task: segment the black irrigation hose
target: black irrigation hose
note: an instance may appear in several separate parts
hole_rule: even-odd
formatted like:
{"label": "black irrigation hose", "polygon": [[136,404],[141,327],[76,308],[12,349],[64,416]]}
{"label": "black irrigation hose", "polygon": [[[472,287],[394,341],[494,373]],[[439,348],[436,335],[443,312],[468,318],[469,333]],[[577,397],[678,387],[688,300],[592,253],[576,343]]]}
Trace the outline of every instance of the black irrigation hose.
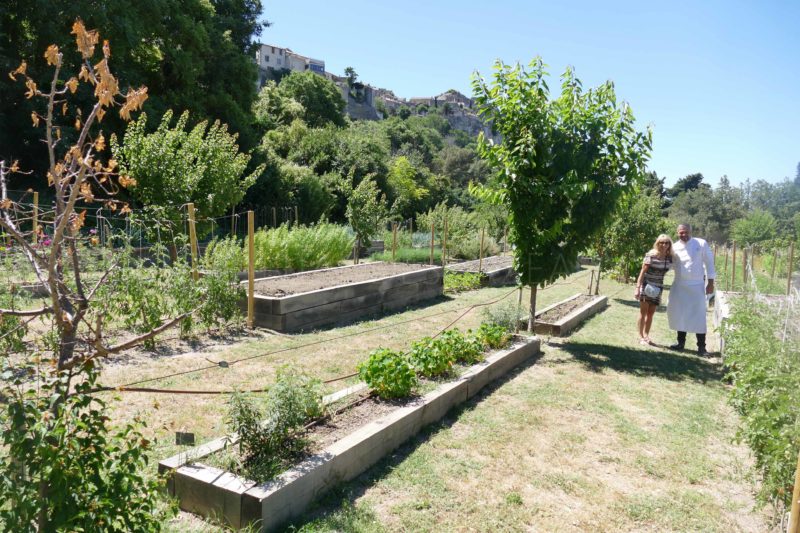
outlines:
{"label": "black irrigation hose", "polygon": [[[324,339],[304,344],[242,358],[231,362],[221,361],[215,364],[158,377],[145,379],[114,387],[102,386],[91,389],[87,393],[107,392],[111,391],[122,392],[134,392],[188,394],[232,394],[236,392],[259,393],[267,391],[269,389],[260,389],[244,391],[208,391],[198,390],[194,391],[150,388],[146,387],[134,387],[136,385],[189,374],[217,368],[228,368],[235,364],[267,356],[317,345],[360,335],[403,324],[458,311],[458,309],[441,312],[377,327],[362,331],[336,337]],[[487,302],[471,305],[458,317],[435,335],[434,338],[442,333],[475,308],[494,304],[506,298],[519,289],[515,288],[504,296]],[[331,383],[353,377],[358,373],[354,373],[326,380],[322,383]]]}

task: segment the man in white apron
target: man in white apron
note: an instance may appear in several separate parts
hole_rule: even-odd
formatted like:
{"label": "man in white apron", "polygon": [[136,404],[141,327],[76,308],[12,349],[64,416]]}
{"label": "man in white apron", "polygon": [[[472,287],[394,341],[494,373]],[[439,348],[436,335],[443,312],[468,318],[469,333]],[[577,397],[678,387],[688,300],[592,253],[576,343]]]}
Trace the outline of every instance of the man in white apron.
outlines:
{"label": "man in white apron", "polygon": [[705,240],[691,237],[691,227],[687,224],[680,224],[677,229],[679,240],[673,244],[673,263],[675,270],[675,278],[670,290],[667,312],[670,329],[677,331],[677,343],[671,346],[671,349],[684,350],[687,332],[696,334],[698,355],[703,356],[708,355],[706,351],[706,294],[714,293],[714,283],[715,273],[713,253]]}

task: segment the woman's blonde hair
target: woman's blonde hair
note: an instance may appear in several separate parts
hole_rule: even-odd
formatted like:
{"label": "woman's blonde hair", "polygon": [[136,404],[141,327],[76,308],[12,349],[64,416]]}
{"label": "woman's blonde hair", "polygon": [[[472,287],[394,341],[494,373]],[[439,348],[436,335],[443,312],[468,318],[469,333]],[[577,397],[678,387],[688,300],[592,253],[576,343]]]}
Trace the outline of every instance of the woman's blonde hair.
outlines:
{"label": "woman's blonde hair", "polygon": [[672,240],[670,236],[666,234],[660,234],[656,239],[651,249],[648,253],[648,255],[659,255],[660,253],[658,246],[658,242],[668,242],[669,244],[665,253],[665,256],[671,258],[673,254],[672,244]]}

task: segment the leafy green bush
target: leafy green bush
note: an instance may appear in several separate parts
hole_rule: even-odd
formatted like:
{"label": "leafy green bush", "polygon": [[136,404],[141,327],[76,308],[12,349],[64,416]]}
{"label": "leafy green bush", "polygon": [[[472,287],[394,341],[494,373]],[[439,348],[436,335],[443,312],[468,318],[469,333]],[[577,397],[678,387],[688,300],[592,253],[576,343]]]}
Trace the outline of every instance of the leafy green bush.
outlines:
{"label": "leafy green bush", "polygon": [[484,346],[480,339],[472,335],[464,335],[458,328],[454,328],[443,333],[435,342],[440,343],[440,350],[445,352],[456,361],[465,364],[473,364],[484,360],[483,352]]}
{"label": "leafy green bush", "polygon": [[[753,450],[757,468],[762,478],[758,494],[759,502],[779,501],[788,506],[791,500],[795,469],[800,443],[800,416],[797,409],[800,399],[800,340],[797,328],[797,316],[792,317],[749,299],[742,298],[732,302],[733,311],[731,316],[724,324],[723,331],[725,363],[728,369],[727,377],[732,381],[731,402],[740,415],[741,423],[738,435]],[[788,334],[784,342],[783,335],[786,325]]]}
{"label": "leafy green bush", "polygon": [[353,240],[344,227],[325,223],[312,226],[301,226],[290,229],[286,224],[274,229],[260,230],[255,234],[255,259],[256,269],[284,269],[307,270],[336,265],[350,254],[352,248]]}
{"label": "leafy green bush", "polygon": [[[142,435],[140,420],[112,432],[104,401],[87,392],[95,386],[100,371],[90,359],[83,367],[71,371],[38,376],[40,389],[30,387],[29,378],[38,370],[32,362],[29,368],[3,368],[0,395],[5,398],[0,416],[0,503],[0,525],[6,531],[33,531],[35,523],[38,531],[159,531],[164,516],[159,510],[159,483],[145,475],[150,444]],[[67,394],[68,373],[80,373],[83,379],[77,381],[72,394]]]}
{"label": "leafy green bush", "polygon": [[456,361],[456,354],[445,343],[438,339],[434,339],[426,337],[412,343],[409,358],[411,364],[420,375],[427,377],[435,377],[449,372]]}
{"label": "leafy green bush", "polygon": [[510,331],[506,326],[487,322],[483,322],[474,334],[474,336],[485,349],[500,349],[506,347],[510,341],[511,337]]}
{"label": "leafy green bush", "polygon": [[359,377],[380,397],[386,399],[400,398],[408,396],[418,380],[413,368],[406,357],[399,353],[386,348],[380,348],[370,353],[369,358],[358,366]]}
{"label": "leafy green bush", "polygon": [[289,368],[282,368],[278,373],[276,382],[267,393],[266,406],[262,411],[252,400],[241,394],[234,395],[229,403],[228,424],[240,437],[239,448],[244,458],[238,469],[246,476],[255,481],[262,482],[272,478],[283,470],[306,449],[308,442],[299,436],[302,426],[310,420],[322,416],[324,409],[322,402],[322,382]]}
{"label": "leafy green bush", "polygon": [[[404,248],[398,248],[395,254],[395,262],[405,263],[428,264],[430,261],[430,249]],[[370,256],[370,260],[390,262],[393,259],[391,249],[381,252],[375,253]],[[434,249],[434,264],[441,264],[441,251],[438,249]]]}
{"label": "leafy green bush", "polygon": [[444,292],[449,293],[455,293],[478,289],[481,287],[481,274],[466,272],[456,272],[448,270],[445,270],[444,277]]}
{"label": "leafy green bush", "polygon": [[483,322],[492,325],[501,326],[508,331],[515,331],[519,320],[519,312],[517,302],[506,301],[486,308],[482,311]]}

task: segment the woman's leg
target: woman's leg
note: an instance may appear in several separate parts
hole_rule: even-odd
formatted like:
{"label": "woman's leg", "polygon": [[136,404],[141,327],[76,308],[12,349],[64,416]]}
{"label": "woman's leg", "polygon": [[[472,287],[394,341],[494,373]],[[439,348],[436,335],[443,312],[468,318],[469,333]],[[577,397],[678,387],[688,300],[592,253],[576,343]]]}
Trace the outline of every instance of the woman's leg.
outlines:
{"label": "woman's leg", "polygon": [[644,334],[645,338],[649,341],[649,334],[652,324],[654,314],[657,308],[657,305],[647,302],[648,308],[646,312],[645,322],[644,329]]}
{"label": "woman's leg", "polygon": [[645,327],[647,318],[648,308],[650,304],[642,297],[640,301],[640,314],[637,322],[639,334],[640,339],[644,340],[646,338]]}

